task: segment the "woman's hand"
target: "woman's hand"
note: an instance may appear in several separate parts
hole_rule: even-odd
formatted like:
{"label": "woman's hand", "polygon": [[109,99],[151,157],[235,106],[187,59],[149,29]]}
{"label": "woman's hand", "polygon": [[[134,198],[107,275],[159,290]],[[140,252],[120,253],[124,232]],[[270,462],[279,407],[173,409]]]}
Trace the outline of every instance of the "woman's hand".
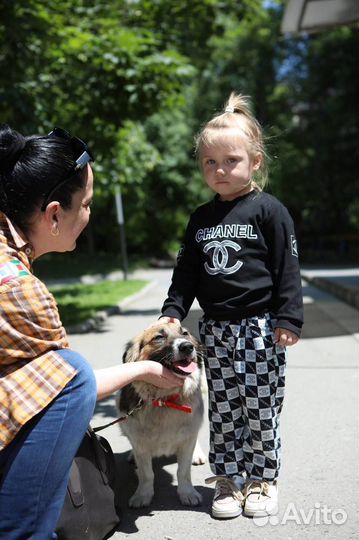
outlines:
{"label": "woman's hand", "polygon": [[290,330],[277,327],[275,330],[274,335],[274,343],[278,344],[285,347],[293,345],[297,343],[299,339],[297,335],[290,331]]}
{"label": "woman's hand", "polygon": [[164,389],[170,389],[182,386],[185,380],[177,376],[171,371],[157,362],[145,360],[144,361],[130,362],[107,368],[94,370],[97,386],[97,399],[99,400],[108,396],[134,381],[144,381]]}
{"label": "woman's hand", "polygon": [[148,360],[144,360],[137,363],[141,368],[142,373],[139,374],[136,378],[136,380],[143,381],[151,384],[160,388],[167,389],[178,387],[183,385],[184,379],[175,375],[172,371],[161,365],[160,363]]}

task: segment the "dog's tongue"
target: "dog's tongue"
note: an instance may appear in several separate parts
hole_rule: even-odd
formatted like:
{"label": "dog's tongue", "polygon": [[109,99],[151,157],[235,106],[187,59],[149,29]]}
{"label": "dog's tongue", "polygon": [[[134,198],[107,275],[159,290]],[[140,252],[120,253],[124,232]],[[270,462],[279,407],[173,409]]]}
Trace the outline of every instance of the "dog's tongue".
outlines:
{"label": "dog's tongue", "polygon": [[175,362],[174,365],[175,367],[186,374],[190,374],[194,372],[197,368],[197,363],[193,362],[189,363],[190,364],[185,364],[182,362]]}

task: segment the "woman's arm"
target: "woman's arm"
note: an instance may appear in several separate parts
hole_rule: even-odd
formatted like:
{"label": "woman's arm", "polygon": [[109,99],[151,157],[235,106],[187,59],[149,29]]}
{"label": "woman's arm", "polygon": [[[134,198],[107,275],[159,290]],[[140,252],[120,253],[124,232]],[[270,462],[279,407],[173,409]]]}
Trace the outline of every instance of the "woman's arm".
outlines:
{"label": "woman's arm", "polygon": [[160,388],[169,389],[179,387],[183,385],[183,379],[179,378],[172,372],[160,364],[156,362],[148,360],[137,362],[132,362],[107,368],[94,370],[97,386],[97,399],[100,400],[110,395],[128,384],[138,380],[150,383]]}

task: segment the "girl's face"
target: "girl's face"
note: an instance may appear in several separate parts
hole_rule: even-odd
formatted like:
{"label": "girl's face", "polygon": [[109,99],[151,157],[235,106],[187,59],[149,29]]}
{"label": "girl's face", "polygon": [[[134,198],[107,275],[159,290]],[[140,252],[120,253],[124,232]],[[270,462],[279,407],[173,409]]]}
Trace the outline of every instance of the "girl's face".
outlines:
{"label": "girl's face", "polygon": [[248,143],[244,135],[240,136],[236,130],[235,134],[230,128],[226,133],[221,133],[217,140],[212,143],[202,147],[200,161],[203,174],[206,182],[209,187],[220,196],[220,200],[229,201],[234,199],[251,191],[253,188],[251,183],[253,171],[258,170],[261,163],[261,157],[259,153],[253,158],[248,151]]}

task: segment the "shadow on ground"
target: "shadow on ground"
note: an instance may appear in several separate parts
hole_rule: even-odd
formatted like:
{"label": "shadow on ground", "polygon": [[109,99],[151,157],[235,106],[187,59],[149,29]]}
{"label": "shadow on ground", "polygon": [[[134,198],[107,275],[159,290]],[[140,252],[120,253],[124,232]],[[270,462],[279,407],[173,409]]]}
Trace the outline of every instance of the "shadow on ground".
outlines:
{"label": "shadow on ground", "polygon": [[114,418],[113,419],[117,418],[117,411],[116,411],[114,395],[111,395],[99,401],[97,401],[95,410],[94,414],[107,420]]}
{"label": "shadow on ground", "polygon": [[[358,332],[358,313],[355,320],[353,320],[353,309],[348,307],[348,315],[344,315],[345,307],[343,313],[338,313],[338,301],[329,295],[322,295],[319,301],[314,301],[304,304],[304,323],[302,331],[301,339],[335,337],[345,335],[350,335],[354,332]],[[193,335],[199,337],[198,330],[198,321],[202,316],[202,310],[191,310],[187,317],[182,324],[187,327]],[[311,287],[303,286],[303,296],[310,296],[311,291]]]}
{"label": "shadow on ground", "polygon": [[144,516],[150,517],[154,511],[174,511],[178,510],[182,511],[187,508],[192,512],[208,513],[208,508],[211,502],[213,495],[213,489],[198,485],[193,485],[202,496],[203,500],[202,505],[195,507],[185,507],[181,505],[177,496],[177,486],[172,484],[172,475],[165,470],[165,466],[176,463],[175,457],[165,458],[155,458],[153,461],[153,468],[155,476],[155,494],[151,506],[137,509],[129,508],[128,501],[135,491],[137,486],[137,478],[134,464],[128,462],[129,452],[115,454],[116,465],[118,473],[117,482],[117,503],[122,510],[122,517],[121,522],[117,530],[120,532],[129,534],[137,532],[139,530],[136,524],[138,518]]}
{"label": "shadow on ground", "polygon": [[[176,468],[176,456],[156,458],[153,459],[153,467],[155,478],[155,493],[153,501],[149,507],[135,509],[128,506],[128,501],[135,491],[138,484],[135,464],[129,461],[130,450],[122,452],[115,452],[115,458],[117,474],[116,503],[121,510],[121,521],[116,531],[126,534],[132,534],[140,531],[136,523],[139,518],[145,516],[150,518],[155,513],[169,511],[183,511],[188,508],[188,511],[208,514],[208,510],[213,496],[213,489],[202,485],[193,485],[203,497],[203,503],[197,507],[186,507],[180,504],[177,494],[177,486],[172,484],[177,481],[173,479],[173,474],[165,468],[172,465]],[[96,422],[91,423],[93,427],[101,426],[117,419],[114,396],[109,397],[97,402],[95,410]],[[110,440],[105,430],[101,435]]]}

